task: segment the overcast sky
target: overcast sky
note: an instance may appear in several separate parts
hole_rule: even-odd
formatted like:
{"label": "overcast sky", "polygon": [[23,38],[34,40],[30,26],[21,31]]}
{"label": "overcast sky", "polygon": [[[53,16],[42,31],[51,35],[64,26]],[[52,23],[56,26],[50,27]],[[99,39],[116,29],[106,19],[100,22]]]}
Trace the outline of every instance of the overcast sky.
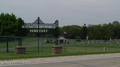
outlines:
{"label": "overcast sky", "polygon": [[56,21],[54,20],[59,20],[59,22],[60,26],[73,25],[78,25],[83,26],[85,22],[88,26],[88,24],[100,24],[107,23],[115,21],[120,21],[120,0],[0,0],[0,13],[12,13],[16,15],[17,17],[21,17],[25,22],[30,22],[28,23],[33,22],[37,19],[38,15],[44,23],[52,23]]}

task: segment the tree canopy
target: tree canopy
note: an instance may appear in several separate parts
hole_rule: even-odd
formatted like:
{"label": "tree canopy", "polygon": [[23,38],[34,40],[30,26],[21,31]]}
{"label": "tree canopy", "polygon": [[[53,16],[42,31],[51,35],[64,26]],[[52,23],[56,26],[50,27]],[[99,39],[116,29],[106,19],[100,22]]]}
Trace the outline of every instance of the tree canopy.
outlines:
{"label": "tree canopy", "polygon": [[13,13],[11,14],[6,13],[5,15],[5,13],[1,13],[0,16],[0,35],[7,36],[24,36],[28,34],[27,32],[29,32],[27,30],[22,28],[22,25],[24,25],[24,21],[20,18],[17,18]]}
{"label": "tree canopy", "polygon": [[73,38],[79,39],[77,38],[82,39],[86,39],[86,36],[89,36],[89,39],[99,39],[97,40],[102,39],[106,39],[104,40],[112,38],[115,39],[119,39],[120,37],[120,22],[116,21],[114,21],[111,23],[105,24],[107,23],[103,24],[93,25],[89,24],[88,26],[83,26],[73,25],[69,26],[71,25],[60,27],[60,35],[64,36],[63,31],[67,31],[67,38],[68,38],[75,39]]}

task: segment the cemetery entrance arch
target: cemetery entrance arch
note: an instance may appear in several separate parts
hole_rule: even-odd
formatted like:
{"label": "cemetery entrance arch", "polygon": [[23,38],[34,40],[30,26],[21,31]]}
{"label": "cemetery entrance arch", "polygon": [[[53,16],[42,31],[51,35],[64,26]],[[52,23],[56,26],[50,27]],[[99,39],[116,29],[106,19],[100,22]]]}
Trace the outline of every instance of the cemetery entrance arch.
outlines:
{"label": "cemetery entrance arch", "polygon": [[32,23],[24,23],[26,24],[21,27],[23,28],[25,28],[29,29],[30,34],[36,34],[34,35],[38,36],[42,34],[51,34],[55,36],[57,38],[59,35],[59,21],[57,20],[53,23],[46,23],[42,22],[42,21],[39,17]]}

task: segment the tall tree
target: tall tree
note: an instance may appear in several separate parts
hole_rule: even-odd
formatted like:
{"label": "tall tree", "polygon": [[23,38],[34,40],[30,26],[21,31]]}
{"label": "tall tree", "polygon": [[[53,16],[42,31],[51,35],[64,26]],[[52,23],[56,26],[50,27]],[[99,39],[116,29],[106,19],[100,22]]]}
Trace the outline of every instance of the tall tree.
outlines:
{"label": "tall tree", "polygon": [[87,33],[87,27],[85,23],[82,29],[81,39],[82,37],[82,39],[86,39]]}
{"label": "tall tree", "polygon": [[88,32],[89,39],[95,39],[94,35],[90,32]]}
{"label": "tall tree", "polygon": [[[76,25],[70,25],[72,26],[69,25],[67,26],[62,27],[62,31],[61,29],[62,32],[62,35],[67,37],[68,38],[72,38],[72,39],[76,38],[76,36],[80,38],[81,30],[82,28],[80,26]],[[64,31],[68,33],[66,34],[63,33]]]}
{"label": "tall tree", "polygon": [[0,15],[0,35],[9,36],[24,36],[28,34],[28,31],[27,30],[22,28],[22,25],[24,25],[24,21],[20,18],[18,18],[12,13],[11,15],[7,13],[6,14],[2,13]]}
{"label": "tall tree", "polygon": [[114,21],[113,23],[114,29],[113,27],[114,34],[114,38],[120,38],[120,23],[118,21]]}

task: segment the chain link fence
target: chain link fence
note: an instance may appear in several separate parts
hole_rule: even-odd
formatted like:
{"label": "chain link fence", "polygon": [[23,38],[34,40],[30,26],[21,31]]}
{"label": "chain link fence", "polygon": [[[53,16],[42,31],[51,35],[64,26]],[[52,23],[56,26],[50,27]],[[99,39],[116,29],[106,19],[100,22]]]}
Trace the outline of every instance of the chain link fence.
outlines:
{"label": "chain link fence", "polygon": [[[80,39],[61,39],[59,40],[55,38],[46,38],[38,37],[40,38],[36,37],[16,37],[4,36],[0,36],[0,53],[5,52],[11,53],[15,53],[15,48],[18,47],[26,47],[26,54],[36,54],[51,55],[52,53],[52,46],[58,45],[61,46],[62,46],[62,54],[75,54],[90,53],[96,53],[111,52],[120,52],[120,39],[103,40],[88,40],[84,39],[86,40]],[[56,43],[57,41],[57,44]]]}

